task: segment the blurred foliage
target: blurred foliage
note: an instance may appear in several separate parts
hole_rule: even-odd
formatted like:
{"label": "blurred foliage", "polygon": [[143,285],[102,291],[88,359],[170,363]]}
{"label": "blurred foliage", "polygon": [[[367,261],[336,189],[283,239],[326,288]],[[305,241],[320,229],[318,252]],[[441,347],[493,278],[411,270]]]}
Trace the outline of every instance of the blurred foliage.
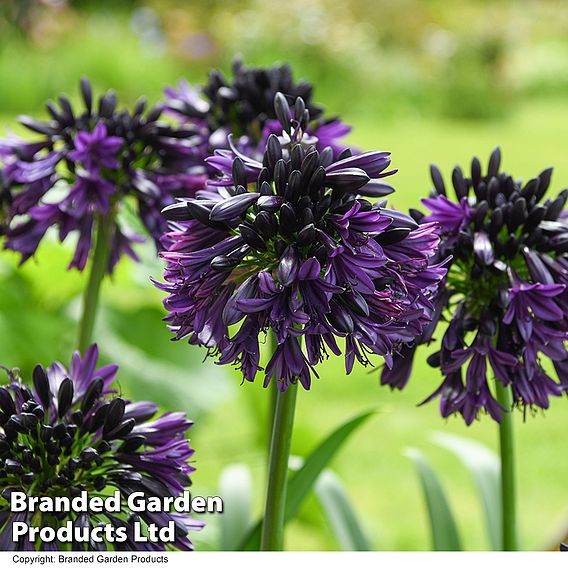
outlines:
{"label": "blurred foliage", "polygon": [[[445,173],[477,152],[484,161],[497,142],[502,146],[507,169],[526,179],[550,165],[557,166],[552,183],[558,191],[568,183],[565,141],[568,113],[568,11],[561,0],[424,0],[266,1],[256,0],[191,0],[1,0],[0,11],[0,123],[10,129],[17,113],[40,114],[43,102],[63,92],[78,96],[78,78],[85,73],[98,89],[114,88],[126,104],[145,94],[151,101],[160,98],[163,87],[184,77],[201,82],[213,65],[227,70],[235,53],[241,53],[250,65],[289,61],[297,73],[316,84],[316,99],[354,125],[353,143],[361,147],[391,150],[398,169],[392,203],[403,210],[414,205],[429,191],[428,162],[437,162]],[[409,387],[399,394],[378,387],[377,372],[359,368],[347,378],[340,360],[328,361],[310,393],[300,392],[293,444],[295,455],[307,455],[326,432],[370,405],[380,407],[382,417],[360,429],[331,466],[339,474],[362,521],[371,546],[383,550],[428,548],[427,519],[413,469],[400,450],[410,445],[427,451],[447,488],[465,549],[481,549],[487,546],[483,517],[469,476],[451,454],[430,444],[429,432],[436,430],[467,436],[495,449],[496,427],[485,419],[468,429],[458,420],[441,421],[436,404],[415,408],[439,383],[438,375],[424,363],[417,365]],[[113,280],[105,283],[97,335],[104,359],[120,363],[120,387],[128,397],[154,398],[166,409],[185,410],[196,423],[191,433],[196,452],[195,492],[215,494],[222,469],[238,461],[250,468],[255,485],[254,519],[259,513],[264,484],[267,394],[259,383],[240,385],[239,375],[203,359],[205,352],[171,340],[162,318],[161,295],[148,281],[162,270],[150,245],[143,253],[143,264],[123,263]],[[85,276],[65,271],[71,251],[52,242],[43,244],[36,258],[18,269],[13,253],[0,254],[0,362],[29,372],[36,362],[68,361],[75,339],[76,317]],[[541,548],[566,527],[568,455],[564,450],[567,421],[566,400],[555,400],[546,416],[517,416],[521,527],[527,548]],[[335,550],[338,540],[312,494],[300,509],[300,517],[289,525],[288,542],[291,549]],[[212,548],[218,539],[213,527],[195,537],[199,548]]]}
{"label": "blurred foliage", "polygon": [[[63,90],[75,93],[77,75],[88,74],[99,86],[112,86],[130,99],[142,93],[157,98],[165,82],[184,75],[193,80],[202,79],[211,65],[227,68],[235,52],[254,64],[268,63],[283,56],[325,93],[328,106],[334,109],[349,106],[354,114],[376,113],[384,117],[402,112],[434,113],[472,119],[492,119],[506,115],[526,96],[555,96],[568,93],[568,13],[560,0],[462,0],[453,4],[440,0],[347,0],[338,4],[327,0],[278,2],[255,0],[219,1],[129,0],[120,2],[84,0],[4,0],[0,6],[0,94],[4,111],[26,112]],[[349,84],[351,89],[337,89],[339,84]],[[143,64],[132,64],[142,56]]]}
{"label": "blurred foliage", "polygon": [[[135,279],[129,277],[124,284],[130,297],[130,302],[112,300],[125,293],[119,282],[109,283],[108,305],[98,313],[95,337],[101,338],[102,359],[119,364],[121,371],[117,379],[117,386],[126,396],[136,400],[152,400],[169,410],[175,400],[183,400],[183,408],[191,408],[191,419],[197,419],[225,400],[232,390],[226,373],[212,363],[201,370],[204,353],[196,349],[181,349],[170,340],[170,333],[162,322],[163,312],[159,300],[151,302],[145,289],[150,285],[148,280],[137,283]],[[77,320],[80,303],[79,297],[85,275],[70,274],[67,280],[59,255],[49,253],[57,249],[55,244],[42,252],[41,267],[27,265],[22,269],[17,269],[4,258],[0,259],[0,278],[2,289],[0,297],[0,351],[2,363],[9,367],[19,366],[25,378],[31,376],[31,370],[39,361],[46,366],[57,359],[67,365],[75,345]],[[20,329],[29,331],[25,338],[11,326],[16,320]],[[52,282],[48,275],[56,276]]]}

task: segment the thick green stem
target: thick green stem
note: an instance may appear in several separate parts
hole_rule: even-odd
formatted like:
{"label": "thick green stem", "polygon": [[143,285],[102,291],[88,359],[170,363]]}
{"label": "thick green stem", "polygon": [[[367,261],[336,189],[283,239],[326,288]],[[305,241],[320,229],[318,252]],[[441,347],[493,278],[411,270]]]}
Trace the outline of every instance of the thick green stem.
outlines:
{"label": "thick green stem", "polygon": [[269,456],[268,483],[265,512],[262,528],[261,543],[261,551],[276,551],[283,550],[283,539],[285,512],[288,468],[297,391],[297,384],[291,384],[285,392],[278,392],[276,403]]}
{"label": "thick green stem", "polygon": [[504,386],[497,380],[496,392],[498,401],[507,412],[503,413],[503,417],[499,427],[501,467],[502,539],[503,551],[518,551],[516,511],[516,482],[514,454],[512,403],[512,394],[510,388]]}
{"label": "thick green stem", "polygon": [[79,326],[78,343],[78,349],[82,354],[88,348],[91,343],[93,330],[95,322],[101,284],[106,272],[108,258],[109,242],[109,238],[111,223],[110,219],[106,217],[100,216],[97,220],[97,233],[94,253],[90,261],[90,271],[87,285],[84,291],[82,313]]}
{"label": "thick green stem", "polygon": [[[272,434],[274,423],[274,419],[279,392],[278,383],[277,381],[271,381],[268,388],[269,392],[269,397],[267,413],[267,454],[270,455],[270,448],[272,441]],[[268,352],[267,363],[275,352],[277,345],[277,341],[273,331],[269,331],[267,335],[267,339],[266,343],[268,348],[267,351]]]}

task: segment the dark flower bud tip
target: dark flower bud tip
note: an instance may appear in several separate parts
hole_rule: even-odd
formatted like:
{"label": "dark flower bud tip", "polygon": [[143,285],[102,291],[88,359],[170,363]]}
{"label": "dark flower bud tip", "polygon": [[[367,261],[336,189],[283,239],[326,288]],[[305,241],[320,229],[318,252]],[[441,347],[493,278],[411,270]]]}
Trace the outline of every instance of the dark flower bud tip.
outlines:
{"label": "dark flower bud tip", "polygon": [[266,244],[258,232],[246,225],[240,224],[238,227],[240,233],[245,242],[253,248],[260,251],[266,251]]}
{"label": "dark flower bud tip", "polygon": [[213,221],[224,221],[232,219],[239,216],[245,212],[250,206],[258,201],[260,194],[247,192],[242,194],[231,197],[216,204],[212,209],[209,215],[209,219]]}
{"label": "dark flower bud tip", "polygon": [[285,96],[279,92],[275,94],[274,102],[274,106],[276,115],[284,131],[290,132],[290,119],[291,113],[290,108]]}
{"label": "dark flower bud tip", "polygon": [[281,284],[286,287],[294,283],[299,270],[297,253],[292,246],[288,246],[280,260],[276,272],[276,277]]}
{"label": "dark flower bud tip", "polygon": [[58,415],[61,419],[64,416],[71,406],[73,400],[74,390],[73,382],[69,378],[65,378],[62,382],[59,388],[58,397]]}
{"label": "dark flower bud tip", "polygon": [[122,419],[124,415],[125,409],[125,401],[121,398],[117,397],[110,402],[108,406],[108,410],[105,418],[103,430],[103,435],[107,434],[118,426]]}
{"label": "dark flower bud tip", "polygon": [[40,365],[36,365],[33,371],[33,381],[36,392],[42,404],[45,409],[49,409],[50,404],[51,400],[51,393],[48,379],[44,368]]}

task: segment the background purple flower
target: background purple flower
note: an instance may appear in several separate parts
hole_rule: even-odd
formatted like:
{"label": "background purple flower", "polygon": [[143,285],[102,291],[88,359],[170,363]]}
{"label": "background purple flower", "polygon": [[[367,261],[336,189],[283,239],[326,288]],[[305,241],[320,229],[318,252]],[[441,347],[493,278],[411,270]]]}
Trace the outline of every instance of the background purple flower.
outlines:
{"label": "background purple flower", "polygon": [[[451,201],[440,173],[436,167],[432,167],[433,190],[430,198],[422,200],[431,213],[425,216],[415,210],[414,217],[422,223],[438,222],[443,233],[439,259],[445,259],[451,267],[434,303],[437,307],[433,323],[416,343],[430,343],[437,322],[449,321],[441,343],[441,349],[428,358],[430,364],[441,369],[445,381],[429,399],[440,397],[442,416],[460,412],[469,425],[483,409],[500,422],[503,410],[494,397],[493,379],[512,389],[514,404],[521,407],[548,408],[550,396],[559,396],[568,389],[568,352],[564,346],[568,336],[568,260],[568,227],[564,210],[568,190],[564,190],[555,198],[545,199],[552,172],[549,168],[525,184],[500,171],[501,152],[497,148],[490,157],[487,173],[482,175],[480,161],[474,157],[471,167],[471,177],[466,177],[459,167],[454,168],[452,179],[456,202]],[[411,369],[413,351],[399,353],[399,361],[382,375],[382,381],[400,389],[404,386]],[[556,372],[552,374],[544,362],[551,359]],[[400,364],[405,370],[404,374],[398,371]]]}
{"label": "background purple flower", "polygon": [[297,98],[292,110],[283,94],[275,95],[275,114],[281,118],[279,136],[271,134],[259,161],[242,153],[229,138],[231,150],[219,150],[208,160],[222,175],[192,199],[180,201],[163,212],[173,222],[166,238],[170,248],[161,255],[168,262],[164,283],[157,285],[169,294],[165,301],[168,322],[177,339],[188,338],[190,343],[203,345],[218,356],[220,364],[236,363],[246,380],[253,381],[260,369],[260,336],[271,330],[278,344],[265,371],[265,386],[274,378],[282,391],[298,380],[308,390],[316,365],[331,354],[340,355],[342,341],[347,373],[351,372],[355,359],[366,366],[373,354],[382,355],[390,367],[393,352],[422,332],[434,308],[430,299],[446,269],[429,263],[440,241],[434,224],[419,225],[411,217],[389,209],[384,199],[373,204],[367,197],[381,197],[395,190],[382,179],[391,175],[389,153],[376,151],[353,155],[347,149],[337,157],[329,145],[320,152],[313,140],[307,141],[306,132],[311,122],[303,99]]}
{"label": "background purple flower", "polygon": [[123,253],[135,257],[130,246],[141,238],[132,231],[132,210],[139,218],[142,225],[158,246],[166,225],[158,212],[178,196],[192,196],[198,187],[202,187],[205,179],[205,170],[193,147],[196,131],[188,126],[175,128],[160,120],[161,106],[146,111],[143,99],[139,101],[132,112],[118,109],[116,97],[111,91],[104,95],[94,104],[90,83],[82,79],[81,86],[83,109],[73,109],[66,97],[60,97],[58,106],[51,102],[46,106],[51,119],[41,122],[24,116],[19,120],[32,132],[35,139],[31,141],[13,137],[0,141],[0,154],[3,164],[3,185],[9,192],[9,201],[4,191],[0,200],[0,212],[6,210],[8,218],[5,247],[20,252],[23,262],[34,254],[49,227],[56,227],[61,241],[70,234],[77,235],[76,251],[70,266],[83,270],[87,262],[93,241],[94,220],[102,215],[112,219],[109,241],[108,272],[112,271]]}
{"label": "background purple flower", "polygon": [[5,181],[4,176],[0,170],[0,237],[4,234],[7,228],[8,216],[8,211],[12,202],[12,198],[10,190],[8,185]]}
{"label": "background purple flower", "polygon": [[336,118],[325,118],[322,107],[312,101],[313,86],[305,81],[294,81],[290,65],[274,65],[270,67],[249,68],[239,59],[235,59],[232,69],[232,75],[229,79],[221,72],[217,70],[211,72],[207,83],[201,87],[193,87],[185,81],[180,81],[177,87],[165,89],[166,103],[169,112],[184,123],[197,127],[202,141],[200,147],[204,159],[216,149],[226,148],[228,135],[233,134],[234,144],[246,154],[261,160],[268,137],[272,134],[281,135],[282,129],[273,102],[277,92],[283,93],[291,103],[301,96],[310,117],[310,123],[305,130],[306,138],[312,137],[318,151],[330,146],[336,157],[347,147],[341,141],[352,129]]}
{"label": "background purple flower", "polygon": [[[192,424],[183,413],[166,413],[154,418],[158,411],[158,406],[149,401],[131,402],[117,395],[112,386],[118,370],[116,364],[97,368],[98,348],[94,344],[82,355],[75,351],[68,369],[56,361],[46,369],[37,364],[33,372],[33,389],[23,383],[17,372],[7,370],[11,383],[0,389],[0,484],[0,550],[32,550],[40,546],[44,550],[57,549],[57,543],[12,542],[12,523],[17,520],[32,523],[31,518],[9,512],[9,492],[15,489],[39,496],[66,495],[70,497],[85,489],[90,494],[102,492],[105,488],[120,489],[124,502],[132,491],[141,491],[148,495],[161,497],[178,495],[190,485],[189,475],[195,470],[190,461],[194,452],[184,435]],[[125,508],[119,513],[102,513],[34,514],[32,525],[58,527],[70,520],[76,525],[95,527],[103,522],[125,527],[131,536],[134,517]],[[202,529],[203,523],[184,515],[165,512],[160,514],[140,513],[140,521],[166,526],[170,520],[175,521],[177,539],[172,548],[191,550],[192,545],[187,532]],[[135,543],[130,536],[126,542],[74,543],[73,550],[163,550],[164,546],[154,543]]]}

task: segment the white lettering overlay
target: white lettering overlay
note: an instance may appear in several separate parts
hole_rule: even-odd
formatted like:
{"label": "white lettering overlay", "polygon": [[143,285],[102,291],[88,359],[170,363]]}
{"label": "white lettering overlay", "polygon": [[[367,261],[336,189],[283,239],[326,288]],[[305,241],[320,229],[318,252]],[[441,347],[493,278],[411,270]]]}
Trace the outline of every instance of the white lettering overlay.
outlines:
{"label": "white lettering overlay", "polygon": [[[59,496],[28,496],[22,491],[11,491],[10,496],[11,513],[72,513],[111,513],[115,514],[175,512],[187,514],[194,513],[223,513],[223,500],[217,496],[203,497],[199,496],[191,497],[190,492],[186,490],[177,496],[167,496],[163,497],[147,496],[142,492],[134,492],[127,497],[126,504],[122,502],[120,490],[106,497],[97,496],[89,497],[86,491],[75,497]],[[37,527],[25,522],[13,520],[12,525],[12,541],[16,542],[23,538],[33,542],[102,542],[119,543],[131,539],[137,542],[160,543],[173,543],[176,538],[175,520],[169,520],[166,525],[137,521],[133,523],[133,534],[128,535],[126,526],[115,526],[111,523],[94,526],[79,526],[69,519],[60,527],[47,526]]]}

